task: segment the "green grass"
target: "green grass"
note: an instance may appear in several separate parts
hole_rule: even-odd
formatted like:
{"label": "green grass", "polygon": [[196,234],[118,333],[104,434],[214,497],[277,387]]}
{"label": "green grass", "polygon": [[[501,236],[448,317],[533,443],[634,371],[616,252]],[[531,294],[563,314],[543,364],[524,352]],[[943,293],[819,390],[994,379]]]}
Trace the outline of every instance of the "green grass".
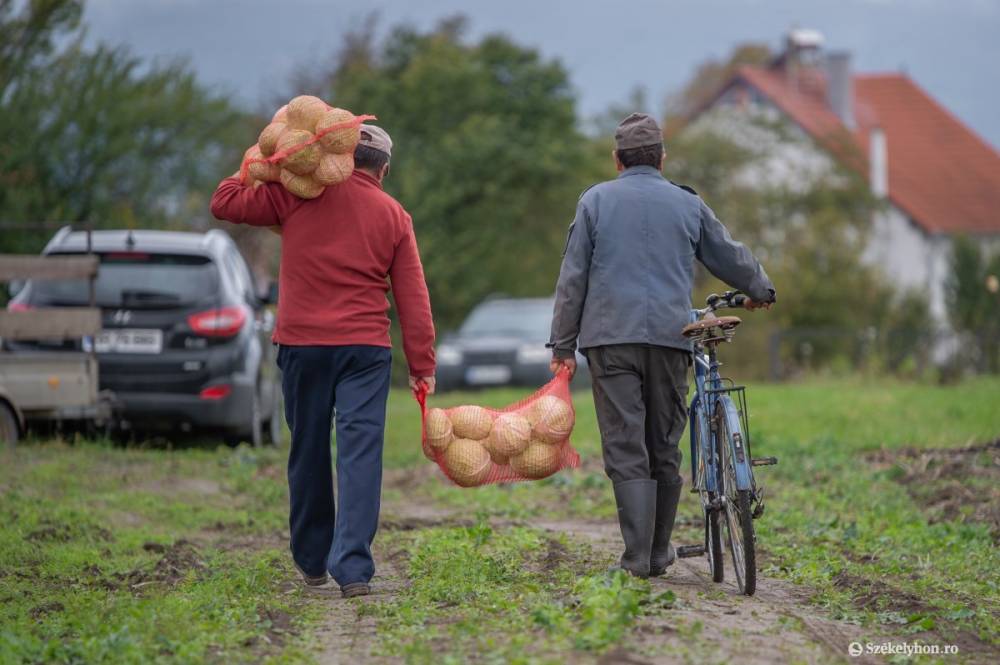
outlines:
{"label": "green grass", "polygon": [[295,662],[303,655],[303,628],[318,615],[297,593],[283,593],[291,572],[284,544],[273,532],[286,520],[282,485],[266,478],[251,480],[271,463],[281,464],[280,452],[270,451],[266,459],[246,451],[124,451],[96,445],[50,445],[28,448],[4,457],[0,474],[0,616],[0,662],[95,663]]}
{"label": "green grass", "polygon": [[[780,465],[761,469],[756,478],[767,487],[767,513],[757,524],[764,576],[780,576],[814,588],[816,602],[831,609],[836,616],[863,623],[872,629],[911,633],[929,631],[945,639],[971,634],[988,643],[1000,646],[1000,585],[992,572],[1000,568],[1000,554],[986,524],[948,521],[931,523],[926,512],[894,478],[897,471],[871,462],[871,454],[905,448],[953,447],[1000,438],[1000,378],[980,378],[954,386],[878,381],[846,380],[751,386],[748,391],[754,454],[779,456]],[[575,395],[578,423],[572,440],[585,459],[584,469],[563,473],[544,481],[466,490],[435,484],[425,490],[432,500],[449,507],[526,520],[536,516],[613,519],[614,507],[610,484],[599,470],[600,446],[590,394]],[[393,395],[393,412],[401,428],[387,450],[387,464],[408,464],[419,452],[419,420],[404,423],[408,413],[407,394]],[[434,404],[478,403],[499,406],[524,396],[511,390],[448,396]],[[694,500],[687,496],[680,512],[691,518],[700,516]],[[681,444],[687,460],[687,435]],[[688,533],[694,543],[696,530]]]}
{"label": "green grass", "polygon": [[[285,538],[287,511],[283,450],[125,450],[102,444],[36,443],[0,455],[0,663],[35,662],[303,662],[313,657],[314,632],[334,599],[309,597],[296,588]],[[956,447],[1000,437],[1000,379],[991,377],[946,387],[878,381],[834,380],[749,387],[754,453],[779,456],[780,465],[759,470],[758,480],[768,487],[768,510],[757,523],[763,580],[778,577],[806,585],[817,604],[878,634],[943,643],[954,640],[1000,646],[1000,556],[989,527],[965,512],[947,519],[917,503],[937,486],[906,487],[891,456],[902,448]],[[533,520],[568,518],[611,521],[615,516],[610,484],[601,471],[599,440],[590,394],[577,394],[578,424],[572,440],[584,458],[583,468],[537,482],[469,489],[448,486],[416,469],[427,464],[420,451],[418,409],[408,392],[391,394],[385,459],[387,470],[386,504],[421,503],[458,515],[469,525],[380,531],[379,552],[396,555],[409,582],[395,597],[362,607],[379,624],[378,652],[413,662],[464,662],[471,654],[498,662],[557,662],[599,654],[627,641],[640,616],[671,606],[671,597],[651,596],[649,585],[603,573],[609,561],[569,534],[558,538],[535,527]],[[431,398],[435,405],[470,403],[501,406],[524,397],[525,392],[502,390]],[[697,504],[685,494],[681,518],[697,516]],[[990,476],[968,478],[967,486],[987,490]],[[683,526],[678,538],[693,543],[698,528]],[[677,624],[696,641],[700,623]],[[416,480],[394,484],[393,475]]]}
{"label": "green grass", "polygon": [[867,381],[855,380],[752,386],[748,394],[754,435],[784,447],[804,450],[813,458],[873,450],[878,448],[958,446],[974,441],[985,441],[1000,438],[1000,377],[972,379],[954,386],[886,381]]}
{"label": "green grass", "polygon": [[895,479],[896,471],[873,463],[871,452],[904,448],[956,447],[1000,438],[1000,381],[983,378],[952,387],[886,383],[845,384],[835,391],[822,384],[795,386],[793,402],[788,391],[774,386],[751,392],[755,454],[777,454],[782,462],[759,474],[771,491],[769,512],[757,524],[761,543],[772,559],[764,574],[776,574],[817,588],[817,600],[838,614],[873,627],[894,626],[909,634],[931,629],[948,639],[967,631],[994,645],[1000,644],[1000,585],[992,572],[1000,568],[1000,554],[987,525],[970,522],[929,522],[927,514]]}
{"label": "green grass", "polygon": [[671,606],[672,593],[650,598],[648,582],[637,580],[619,571],[609,575],[606,562],[591,555],[587,547],[554,538],[532,528],[510,527],[495,530],[482,520],[471,527],[436,528],[392,538],[389,547],[409,554],[408,576],[412,583],[406,593],[392,600],[364,606],[364,613],[378,618],[383,655],[403,658],[408,662],[430,662],[444,652],[446,662],[467,662],[473,656],[495,663],[566,662],[568,652],[602,652],[622,639],[637,615]]}

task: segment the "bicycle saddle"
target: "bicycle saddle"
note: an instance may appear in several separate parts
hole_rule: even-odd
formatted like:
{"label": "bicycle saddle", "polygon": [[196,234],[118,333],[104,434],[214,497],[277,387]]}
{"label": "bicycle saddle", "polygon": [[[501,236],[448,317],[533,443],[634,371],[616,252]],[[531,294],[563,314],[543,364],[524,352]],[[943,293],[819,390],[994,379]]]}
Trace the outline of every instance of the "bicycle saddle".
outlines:
{"label": "bicycle saddle", "polygon": [[[724,331],[733,329],[740,325],[742,321],[739,317],[733,316],[723,316],[721,317],[705,318],[687,325],[682,330],[682,335],[689,338],[702,336],[711,337],[721,336]],[[718,332],[714,331],[718,328]]]}

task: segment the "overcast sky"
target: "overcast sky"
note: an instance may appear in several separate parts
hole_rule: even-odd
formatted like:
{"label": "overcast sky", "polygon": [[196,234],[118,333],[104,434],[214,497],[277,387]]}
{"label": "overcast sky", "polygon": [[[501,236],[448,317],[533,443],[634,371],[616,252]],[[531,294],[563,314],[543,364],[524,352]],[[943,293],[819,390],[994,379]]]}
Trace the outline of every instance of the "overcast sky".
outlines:
{"label": "overcast sky", "polygon": [[995,147],[1000,143],[1000,0],[629,0],[625,2],[586,0],[370,0],[363,2],[321,0],[90,0],[86,13],[90,39],[129,44],[134,52],[146,56],[186,56],[205,83],[225,89],[253,107],[290,93],[287,82],[291,72],[331,57],[344,31],[377,10],[382,30],[402,22],[426,29],[445,16],[463,12],[470,20],[470,38],[499,31],[551,58],[557,58],[568,68],[584,117],[600,113],[612,103],[624,102],[637,84],[647,90],[653,111],[660,111],[664,96],[680,87],[700,61],[723,56],[739,41],[765,41],[778,49],[783,34],[793,25],[818,29],[825,35],[827,48],[852,51],[857,72],[904,71]]}

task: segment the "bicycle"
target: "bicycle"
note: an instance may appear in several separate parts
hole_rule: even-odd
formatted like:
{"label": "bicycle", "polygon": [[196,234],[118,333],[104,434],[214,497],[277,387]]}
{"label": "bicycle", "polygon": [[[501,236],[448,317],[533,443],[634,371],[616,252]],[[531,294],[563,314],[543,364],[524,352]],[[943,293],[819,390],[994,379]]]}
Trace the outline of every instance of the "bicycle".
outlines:
{"label": "bicycle", "polygon": [[752,458],[745,387],[736,385],[734,380],[720,376],[717,350],[718,344],[731,342],[742,319],[734,316],[716,316],[715,311],[725,308],[743,308],[748,298],[738,291],[727,291],[721,295],[713,294],[706,299],[706,308],[692,310],[689,323],[681,333],[693,342],[696,392],[689,409],[692,483],[691,491],[699,494],[705,526],[704,544],[678,547],[678,557],[692,557],[706,555],[714,582],[721,583],[724,578],[721,529],[720,522],[724,519],[738,587],[741,594],[752,596],[756,589],[755,533],[752,521],[764,513],[764,487],[757,488],[752,467],[777,464],[777,457]]}

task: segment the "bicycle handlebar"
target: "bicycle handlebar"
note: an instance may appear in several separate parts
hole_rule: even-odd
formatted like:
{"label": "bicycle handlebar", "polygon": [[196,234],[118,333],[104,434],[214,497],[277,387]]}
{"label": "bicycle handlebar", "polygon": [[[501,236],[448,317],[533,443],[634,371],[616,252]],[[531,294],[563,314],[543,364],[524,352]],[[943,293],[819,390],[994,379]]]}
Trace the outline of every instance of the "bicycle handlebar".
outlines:
{"label": "bicycle handlebar", "polygon": [[713,310],[725,308],[743,308],[749,299],[746,295],[738,291],[725,291],[722,295],[714,294],[709,295],[706,299],[706,303],[709,308]]}

